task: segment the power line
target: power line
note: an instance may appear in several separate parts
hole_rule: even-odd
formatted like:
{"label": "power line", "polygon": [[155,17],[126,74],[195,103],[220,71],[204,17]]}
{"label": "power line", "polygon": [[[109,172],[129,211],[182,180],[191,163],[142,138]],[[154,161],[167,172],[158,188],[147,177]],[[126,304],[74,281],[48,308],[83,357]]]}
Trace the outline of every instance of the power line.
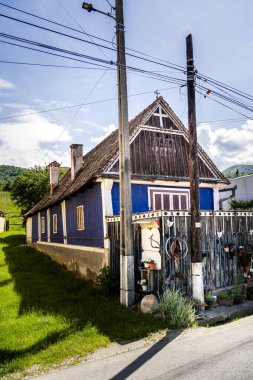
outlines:
{"label": "power line", "polygon": [[[114,48],[99,44],[93,41],[90,41],[86,40],[64,33],[35,24],[9,16],[2,14],[0,14],[0,16],[8,19],[22,23],[26,25],[32,26],[43,30],[58,34],[59,35],[66,37],[86,43],[94,45],[101,48],[110,50],[111,51],[116,52],[116,49]],[[158,62],[155,61],[150,59],[141,57],[134,54],[129,53],[125,53],[129,56],[148,62],[156,64],[162,66],[172,68],[181,72],[182,72],[186,71],[183,69],[175,68],[166,64]]]}
{"label": "power line", "polygon": [[[9,35],[4,33],[0,33],[2,37],[20,42],[20,41],[24,43],[34,45],[32,46],[40,47],[51,50],[79,57],[98,62],[104,66],[109,64],[117,67],[117,63],[113,61],[108,61],[101,58],[91,56],[84,54],[71,51],[53,46],[26,39],[17,36]],[[142,69],[130,66],[126,66],[127,69],[141,73],[146,74],[154,79],[161,80],[171,83],[176,83],[185,84],[185,80],[160,74],[155,72]],[[8,43],[10,44],[24,48],[49,54],[53,54],[42,50],[33,48],[22,45],[12,43]],[[70,58],[68,57],[59,55],[54,53],[54,55],[58,56],[62,58]],[[88,61],[81,61],[86,63]],[[0,42],[5,42],[1,40]]]}
{"label": "power line", "polygon": [[[208,95],[208,99],[210,99],[215,102],[235,112],[243,116],[247,119],[253,120],[252,118],[242,113],[227,105],[209,96]],[[196,93],[197,92],[202,95],[203,95],[200,91],[196,89]]]}
{"label": "power line", "polygon": [[[106,102],[116,100],[119,98],[117,97],[112,97],[114,98],[110,98],[96,101],[92,102],[84,103],[76,105],[67,106],[63,107],[59,107],[51,109],[38,111],[34,112],[9,116],[0,118],[0,122],[2,120],[12,119],[14,118],[28,116],[38,114],[51,112],[56,111],[69,109],[78,107],[83,106],[97,104]],[[141,95],[149,94],[154,92],[154,90],[150,91],[149,91],[128,95],[128,97],[140,96]],[[160,89],[157,91],[165,91],[181,87],[179,86],[174,86],[172,87]]]}
{"label": "power line", "polygon": [[[77,110],[75,112],[67,124],[63,129],[59,135],[55,140],[50,146],[48,149],[52,149],[59,140],[62,135],[71,125],[74,119],[80,111],[82,109],[83,105],[81,104]],[[98,80],[89,92],[87,96],[85,98],[84,103],[87,102],[88,99],[97,87],[102,80],[105,75],[107,71],[106,69],[102,74]],[[48,151],[44,156],[39,162],[43,161],[48,154]]]}
{"label": "power line", "polygon": [[[105,70],[102,68],[96,67],[78,66],[59,65],[51,64],[46,64],[36,63],[26,62],[10,61],[0,60],[0,63],[12,64],[21,65],[35,66],[42,67],[52,67],[63,68],[76,69],[95,70]],[[108,70],[115,70],[115,68],[108,68]]]}
{"label": "power line", "polygon": [[[111,44],[111,41],[105,39],[88,33],[84,31],[83,32],[79,30],[65,25],[54,21],[47,18],[44,18],[40,16],[34,14],[30,12],[25,11],[12,6],[7,5],[0,2],[0,5],[17,11],[31,16],[47,22],[51,23],[55,25],[60,26],[66,29],[74,31],[78,33],[84,34],[98,40]],[[127,50],[137,53],[150,58],[155,59],[173,66],[175,67],[171,67],[177,70],[178,69],[185,70],[187,69],[183,66],[164,60],[142,52],[132,48],[126,47]],[[79,27],[81,26],[78,23]]]}

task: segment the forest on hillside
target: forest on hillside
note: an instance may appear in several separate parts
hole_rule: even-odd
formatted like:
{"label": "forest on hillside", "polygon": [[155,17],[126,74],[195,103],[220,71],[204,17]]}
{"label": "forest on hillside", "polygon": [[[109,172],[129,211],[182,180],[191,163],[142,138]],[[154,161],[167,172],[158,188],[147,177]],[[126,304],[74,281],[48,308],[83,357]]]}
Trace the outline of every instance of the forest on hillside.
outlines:
{"label": "forest on hillside", "polygon": [[20,167],[5,165],[0,165],[0,188],[1,190],[17,176],[22,173],[24,169]]}

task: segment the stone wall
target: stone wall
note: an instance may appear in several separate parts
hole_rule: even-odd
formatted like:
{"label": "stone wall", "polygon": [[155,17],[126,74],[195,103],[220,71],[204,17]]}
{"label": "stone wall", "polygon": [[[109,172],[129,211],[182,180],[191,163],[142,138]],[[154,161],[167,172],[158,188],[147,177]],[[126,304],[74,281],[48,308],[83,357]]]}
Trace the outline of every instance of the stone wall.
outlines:
{"label": "stone wall", "polygon": [[52,260],[58,263],[58,264],[66,266],[68,270],[72,271],[78,274],[82,277],[95,283],[99,272],[102,267],[108,265],[108,251],[103,248],[98,248],[58,244],[54,243],[40,242],[28,244],[33,248],[50,256]]}

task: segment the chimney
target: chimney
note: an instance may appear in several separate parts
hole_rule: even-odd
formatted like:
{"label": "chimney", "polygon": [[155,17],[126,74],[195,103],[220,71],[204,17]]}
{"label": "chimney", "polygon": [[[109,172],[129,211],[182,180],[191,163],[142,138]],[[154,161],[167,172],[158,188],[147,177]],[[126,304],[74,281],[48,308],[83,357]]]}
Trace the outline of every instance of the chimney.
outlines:
{"label": "chimney", "polygon": [[59,170],[60,164],[55,161],[51,162],[47,167],[48,171],[49,169],[50,177],[50,194],[52,195],[54,191],[54,188],[58,185],[59,181]]}
{"label": "chimney", "polygon": [[73,181],[75,178],[77,172],[82,168],[83,156],[83,144],[73,144],[70,146],[71,150],[71,180]]}

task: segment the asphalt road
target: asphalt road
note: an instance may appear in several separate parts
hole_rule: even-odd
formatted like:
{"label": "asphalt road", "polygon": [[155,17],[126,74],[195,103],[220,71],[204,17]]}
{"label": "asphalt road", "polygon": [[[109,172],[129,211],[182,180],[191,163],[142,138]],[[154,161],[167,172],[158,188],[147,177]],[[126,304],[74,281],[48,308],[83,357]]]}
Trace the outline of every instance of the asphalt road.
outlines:
{"label": "asphalt road", "polygon": [[166,338],[152,345],[145,346],[140,348],[108,357],[53,372],[33,378],[37,380],[105,380],[142,379],[168,380],[172,379],[189,380],[228,380],[253,380],[253,316],[245,318],[225,325],[208,328],[194,328],[182,333],[177,332],[169,333]]}

